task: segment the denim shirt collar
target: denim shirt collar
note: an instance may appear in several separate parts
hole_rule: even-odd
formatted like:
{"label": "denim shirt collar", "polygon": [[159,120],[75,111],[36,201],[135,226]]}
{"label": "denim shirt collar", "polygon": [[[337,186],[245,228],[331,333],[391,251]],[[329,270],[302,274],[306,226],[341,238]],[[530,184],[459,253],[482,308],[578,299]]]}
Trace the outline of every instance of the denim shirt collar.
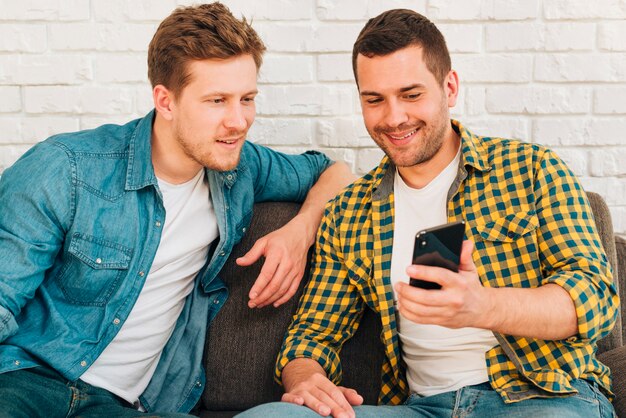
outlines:
{"label": "denim shirt collar", "polygon": [[157,181],[152,162],[151,147],[151,142],[152,132],[155,115],[155,110],[151,110],[145,117],[141,119],[132,133],[129,143],[128,166],[127,168],[125,190],[138,190],[150,185],[157,185]]}

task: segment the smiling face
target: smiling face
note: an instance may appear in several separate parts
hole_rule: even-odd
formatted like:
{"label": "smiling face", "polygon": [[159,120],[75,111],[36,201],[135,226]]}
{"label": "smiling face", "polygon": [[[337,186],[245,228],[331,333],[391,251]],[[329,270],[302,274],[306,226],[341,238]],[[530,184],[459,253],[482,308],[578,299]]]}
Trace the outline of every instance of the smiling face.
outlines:
{"label": "smiling face", "polygon": [[428,69],[422,58],[422,48],[418,46],[409,46],[387,55],[368,57],[359,54],[356,60],[356,70],[363,116],[366,127],[370,135],[377,144],[399,168],[417,168],[428,163],[435,168],[449,162],[450,150],[454,150],[453,157],[456,152],[456,136],[451,127],[449,108],[455,106],[458,89],[458,78],[453,70],[445,77],[443,84],[438,83],[434,76]]}
{"label": "smiling face", "polygon": [[170,146],[176,148],[172,151],[186,157],[188,164],[194,164],[218,171],[227,171],[235,168],[239,162],[241,150],[248,131],[256,116],[255,99],[257,92],[257,69],[254,59],[249,55],[241,55],[227,59],[211,59],[189,62],[187,67],[190,77],[190,81],[178,96],[173,98],[169,106],[172,138]]}

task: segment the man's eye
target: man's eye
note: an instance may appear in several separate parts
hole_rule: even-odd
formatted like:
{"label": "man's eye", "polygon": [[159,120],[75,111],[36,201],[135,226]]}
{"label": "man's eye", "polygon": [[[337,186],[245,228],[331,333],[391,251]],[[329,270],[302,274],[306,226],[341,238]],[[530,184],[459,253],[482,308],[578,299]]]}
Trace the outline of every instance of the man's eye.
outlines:
{"label": "man's eye", "polygon": [[410,94],[405,96],[408,100],[414,100],[420,97],[420,94],[418,93],[414,94]]}
{"label": "man's eye", "polygon": [[212,98],[214,99],[209,99],[208,102],[215,104],[219,104],[224,102],[224,99],[222,98]]}
{"label": "man's eye", "polygon": [[379,98],[375,98],[377,99],[370,99],[366,101],[369,104],[376,104],[381,102],[383,100]]}
{"label": "man's eye", "polygon": [[243,101],[246,102],[254,102],[255,100],[255,98],[253,97],[246,97],[248,98],[244,98]]}

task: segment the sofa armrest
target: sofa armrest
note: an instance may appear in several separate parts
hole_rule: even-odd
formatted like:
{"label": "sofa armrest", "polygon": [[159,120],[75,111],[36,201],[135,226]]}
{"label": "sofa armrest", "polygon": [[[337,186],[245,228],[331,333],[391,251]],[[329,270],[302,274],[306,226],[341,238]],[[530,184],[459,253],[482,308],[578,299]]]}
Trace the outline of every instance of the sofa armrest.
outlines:
{"label": "sofa armrest", "polygon": [[626,417],[626,345],[607,352],[603,353],[598,356],[599,360],[611,369],[613,378],[613,390],[616,396],[613,403],[615,409],[618,417]]}

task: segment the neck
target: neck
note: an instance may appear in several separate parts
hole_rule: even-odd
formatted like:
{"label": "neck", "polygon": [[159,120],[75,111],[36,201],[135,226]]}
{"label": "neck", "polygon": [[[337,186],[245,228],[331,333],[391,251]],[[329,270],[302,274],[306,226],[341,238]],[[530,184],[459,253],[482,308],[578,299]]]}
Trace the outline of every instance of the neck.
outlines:
{"label": "neck", "polygon": [[451,127],[445,138],[441,147],[435,155],[428,161],[409,167],[398,167],[398,172],[406,184],[412,188],[420,189],[426,186],[444,170],[456,156],[460,143],[460,137]]}
{"label": "neck", "polygon": [[190,180],[202,169],[202,165],[191,158],[186,154],[179,143],[173,130],[170,122],[166,120],[157,112],[154,122],[151,141],[151,158],[155,173],[157,177],[171,184],[180,184]]}

